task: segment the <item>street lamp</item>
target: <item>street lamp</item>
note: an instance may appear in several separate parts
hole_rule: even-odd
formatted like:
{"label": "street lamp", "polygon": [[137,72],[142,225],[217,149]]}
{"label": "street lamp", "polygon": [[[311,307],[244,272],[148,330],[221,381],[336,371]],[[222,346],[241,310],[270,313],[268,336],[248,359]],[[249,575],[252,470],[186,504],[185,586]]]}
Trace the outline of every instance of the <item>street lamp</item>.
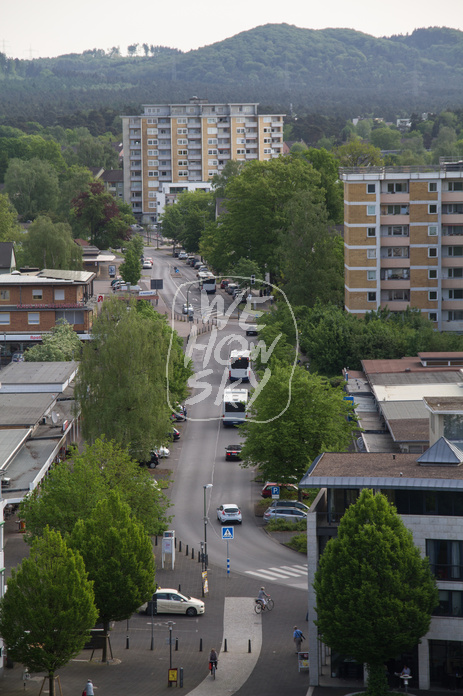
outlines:
{"label": "street lamp", "polygon": [[[169,637],[170,657],[170,668],[168,669],[172,670],[172,629],[175,624],[173,621],[169,621],[168,620],[167,625],[169,629]],[[172,684],[172,683],[169,678],[168,685],[170,688]]]}
{"label": "street lamp", "polygon": [[207,571],[208,558],[207,553],[207,523],[206,500],[206,490],[213,487],[213,484],[207,484],[203,486],[204,492],[204,570]]}

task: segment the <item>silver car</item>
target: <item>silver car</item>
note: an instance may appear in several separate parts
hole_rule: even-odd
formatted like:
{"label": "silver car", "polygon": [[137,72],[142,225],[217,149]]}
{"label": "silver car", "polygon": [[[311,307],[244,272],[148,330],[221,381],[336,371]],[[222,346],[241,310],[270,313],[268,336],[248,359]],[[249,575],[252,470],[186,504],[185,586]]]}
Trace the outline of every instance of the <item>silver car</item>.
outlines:
{"label": "silver car", "polygon": [[263,516],[265,522],[267,523],[273,519],[278,520],[280,519],[289,522],[298,522],[307,519],[307,512],[298,508],[279,507],[271,508],[273,507],[267,509]]}

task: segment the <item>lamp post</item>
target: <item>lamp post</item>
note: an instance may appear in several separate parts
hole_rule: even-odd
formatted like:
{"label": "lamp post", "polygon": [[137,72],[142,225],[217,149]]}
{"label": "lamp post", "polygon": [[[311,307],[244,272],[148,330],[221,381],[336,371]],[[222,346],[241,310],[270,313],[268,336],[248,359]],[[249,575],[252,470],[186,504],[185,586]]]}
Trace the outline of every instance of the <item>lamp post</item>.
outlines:
{"label": "lamp post", "polygon": [[[167,625],[169,629],[169,644],[170,654],[169,665],[170,665],[169,669],[172,670],[172,629],[175,624],[173,621],[169,621],[168,620]],[[172,683],[169,679],[168,684],[169,687],[173,686],[172,685]]]}
{"label": "lamp post", "polygon": [[206,490],[213,487],[213,484],[207,484],[203,486],[204,494],[204,570],[207,571],[208,560],[207,549],[207,522],[206,499]]}

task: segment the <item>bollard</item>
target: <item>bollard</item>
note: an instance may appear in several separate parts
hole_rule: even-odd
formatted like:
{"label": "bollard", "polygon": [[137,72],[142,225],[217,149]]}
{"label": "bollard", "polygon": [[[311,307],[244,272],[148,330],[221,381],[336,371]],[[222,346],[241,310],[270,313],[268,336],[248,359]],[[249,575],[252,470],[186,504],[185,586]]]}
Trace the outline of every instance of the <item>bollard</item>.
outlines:
{"label": "bollard", "polygon": [[180,671],[179,686],[181,688],[183,688],[183,667],[180,667]]}
{"label": "bollard", "polygon": [[176,637],[175,642],[175,651],[178,651],[178,644],[179,640],[178,637]]}
{"label": "bollard", "polygon": [[188,544],[187,543],[186,548],[185,555],[188,556],[189,554]]}
{"label": "bollard", "polygon": [[155,539],[155,546],[158,546],[158,538],[156,534]]}
{"label": "bollard", "polygon": [[201,637],[200,639],[199,652],[202,652],[203,648],[203,642]]}
{"label": "bollard", "polygon": [[192,551],[191,558],[194,559],[194,554],[195,556],[194,551],[194,550],[192,547]]}
{"label": "bollard", "polygon": [[179,582],[178,588],[178,592],[181,593],[181,585]]}
{"label": "bollard", "polygon": [[227,639],[224,639],[224,652],[227,652]]}
{"label": "bollard", "polygon": [[177,537],[174,538],[174,544],[176,550],[177,547]]}
{"label": "bollard", "polygon": [[129,649],[129,637],[127,634],[126,639],[126,649]]}
{"label": "bollard", "polygon": [[179,553],[181,553],[182,549],[182,543],[180,539],[179,544]]}
{"label": "bollard", "polygon": [[251,639],[249,639],[248,642],[248,653],[251,653]]}
{"label": "bollard", "polygon": [[202,562],[201,561],[201,554],[199,550],[198,552],[198,563]]}

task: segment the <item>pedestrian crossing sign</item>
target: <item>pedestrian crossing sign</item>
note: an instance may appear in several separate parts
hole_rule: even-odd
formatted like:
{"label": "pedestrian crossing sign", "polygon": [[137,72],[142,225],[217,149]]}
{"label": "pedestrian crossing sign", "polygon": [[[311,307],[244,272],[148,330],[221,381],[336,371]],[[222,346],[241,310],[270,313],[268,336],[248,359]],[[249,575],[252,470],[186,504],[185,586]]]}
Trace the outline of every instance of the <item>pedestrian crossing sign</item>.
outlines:
{"label": "pedestrian crossing sign", "polygon": [[222,530],[222,539],[225,540],[233,540],[234,538],[234,528],[232,527],[223,527]]}

